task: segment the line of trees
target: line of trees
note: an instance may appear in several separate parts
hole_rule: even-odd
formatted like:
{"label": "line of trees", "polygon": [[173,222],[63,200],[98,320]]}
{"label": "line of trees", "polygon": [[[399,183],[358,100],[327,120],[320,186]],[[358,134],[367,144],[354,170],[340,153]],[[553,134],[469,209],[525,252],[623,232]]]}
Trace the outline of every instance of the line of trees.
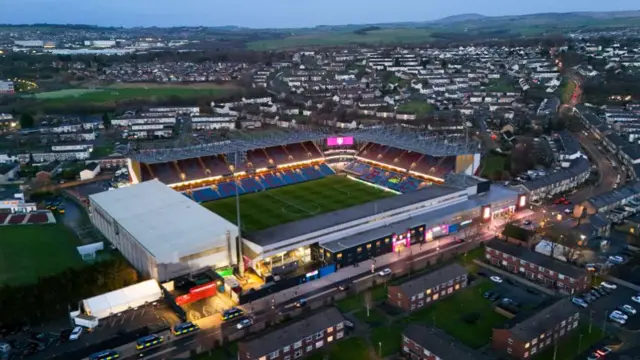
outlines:
{"label": "line of trees", "polygon": [[128,286],[136,283],[140,280],[136,271],[122,258],[118,257],[90,265],[74,268],[70,268],[58,274],[40,278],[36,284],[16,285],[7,285],[0,287],[0,327],[6,327],[27,324],[39,324],[68,314],[69,308],[76,309],[78,302],[84,299]]}

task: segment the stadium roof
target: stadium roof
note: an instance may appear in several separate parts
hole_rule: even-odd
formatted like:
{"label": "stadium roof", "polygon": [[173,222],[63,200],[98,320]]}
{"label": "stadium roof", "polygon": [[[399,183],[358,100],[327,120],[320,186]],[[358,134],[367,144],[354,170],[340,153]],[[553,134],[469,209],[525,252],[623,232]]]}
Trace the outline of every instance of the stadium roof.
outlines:
{"label": "stadium roof", "polygon": [[[306,141],[319,141],[337,135],[326,129],[314,129],[310,130],[283,130],[252,133],[234,132],[229,138],[209,143],[185,147],[172,147],[153,149],[142,149],[130,151],[128,155],[131,159],[144,163],[155,163],[187,159],[196,157],[241,152],[268,147],[298,143]],[[360,129],[340,134],[340,136],[353,136],[356,140],[364,142],[371,142],[438,157],[466,154],[472,154],[480,152],[479,144],[468,139],[463,135],[441,135],[425,131],[420,131],[394,126],[378,126],[376,127]]]}
{"label": "stadium roof", "polygon": [[88,196],[92,203],[97,205],[134,238],[160,263],[171,263],[178,262],[180,257],[195,254],[208,249],[221,246],[227,247],[226,232],[237,233],[237,226],[196,203],[182,194],[171,189],[156,179],[138,184]]}
{"label": "stadium roof", "polygon": [[439,185],[434,185],[418,191],[381,199],[364,204],[358,205],[351,207],[280,225],[253,233],[247,234],[243,237],[259,246],[266,246],[274,244],[300,236],[336,226],[377,214],[392,210],[455,193],[463,190],[455,187]]}

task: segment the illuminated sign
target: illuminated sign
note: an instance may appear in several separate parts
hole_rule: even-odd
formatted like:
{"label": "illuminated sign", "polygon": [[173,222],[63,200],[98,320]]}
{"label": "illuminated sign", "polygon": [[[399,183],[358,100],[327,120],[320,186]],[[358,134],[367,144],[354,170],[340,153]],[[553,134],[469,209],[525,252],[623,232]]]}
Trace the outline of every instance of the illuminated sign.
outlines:
{"label": "illuminated sign", "polygon": [[472,220],[467,220],[460,223],[461,226],[467,225],[472,223]]}
{"label": "illuminated sign", "polygon": [[490,218],[491,214],[491,208],[489,207],[485,207],[483,210],[483,216],[482,216],[484,220],[486,220]]}
{"label": "illuminated sign", "polygon": [[319,270],[314,270],[316,271],[313,271],[309,273],[306,274],[306,277],[310,277],[317,276],[319,272],[317,271]]}
{"label": "illuminated sign", "polygon": [[520,207],[524,207],[526,204],[526,197],[525,195],[521,195],[519,199],[519,205]]}
{"label": "illuminated sign", "polygon": [[330,146],[338,146],[349,145],[353,145],[354,141],[354,137],[333,137],[327,139],[327,145]]}

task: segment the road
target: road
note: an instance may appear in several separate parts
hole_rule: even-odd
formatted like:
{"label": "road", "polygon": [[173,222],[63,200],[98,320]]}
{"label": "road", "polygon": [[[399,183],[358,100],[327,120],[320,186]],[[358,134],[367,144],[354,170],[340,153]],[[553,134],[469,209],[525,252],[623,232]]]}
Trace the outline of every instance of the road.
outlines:
{"label": "road", "polygon": [[[591,161],[595,163],[599,173],[599,182],[594,186],[584,187],[574,194],[571,198],[574,203],[582,202],[592,196],[598,195],[609,191],[613,189],[619,174],[617,170],[613,168],[605,152],[598,150],[597,145],[593,138],[586,136],[582,133],[575,133],[575,135],[587,153],[590,157]],[[620,184],[624,183],[626,177],[621,175]]]}

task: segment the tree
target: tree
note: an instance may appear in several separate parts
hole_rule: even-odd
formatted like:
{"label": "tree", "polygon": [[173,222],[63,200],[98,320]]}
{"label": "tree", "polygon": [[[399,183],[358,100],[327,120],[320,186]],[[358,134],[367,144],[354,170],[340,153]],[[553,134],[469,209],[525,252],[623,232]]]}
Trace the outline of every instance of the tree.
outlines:
{"label": "tree", "polygon": [[367,317],[371,316],[370,315],[370,310],[372,306],[373,303],[371,291],[368,291],[363,294],[363,301],[367,311]]}
{"label": "tree", "polygon": [[28,113],[23,113],[21,116],[19,121],[20,123],[21,128],[25,129],[27,128],[31,128],[35,125],[35,121],[33,117],[33,116]]}
{"label": "tree", "polygon": [[107,112],[103,113],[102,118],[103,125],[105,129],[110,129],[112,125],[111,119],[110,118]]}

